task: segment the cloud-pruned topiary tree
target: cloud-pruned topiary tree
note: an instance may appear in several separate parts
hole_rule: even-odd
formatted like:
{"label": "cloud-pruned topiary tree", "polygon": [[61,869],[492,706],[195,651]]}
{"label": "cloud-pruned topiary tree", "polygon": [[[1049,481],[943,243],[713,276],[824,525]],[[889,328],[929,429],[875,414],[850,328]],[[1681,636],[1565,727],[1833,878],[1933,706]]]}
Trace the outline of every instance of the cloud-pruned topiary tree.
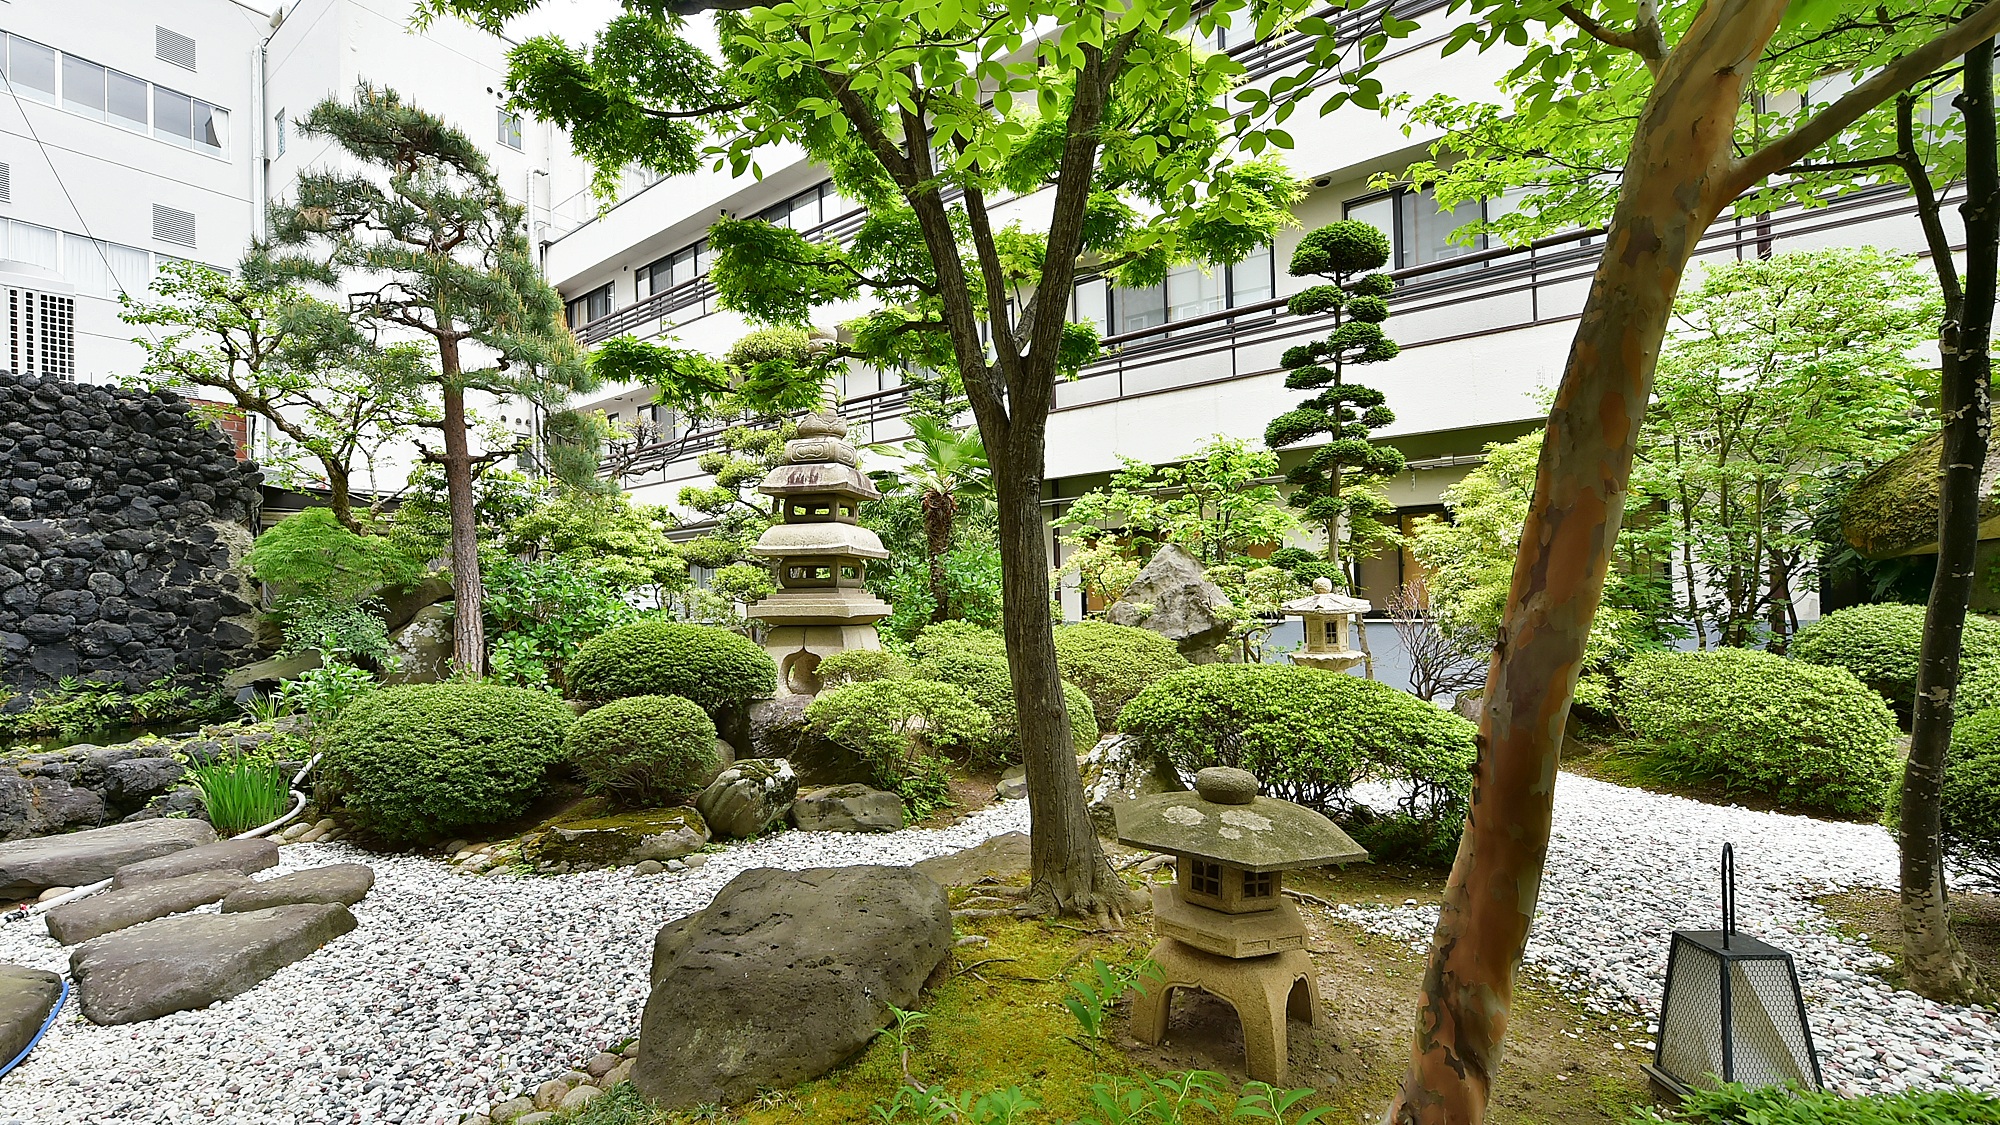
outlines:
{"label": "cloud-pruned topiary tree", "polygon": [[1391,541],[1395,533],[1382,521],[1391,509],[1376,483],[1401,471],[1405,462],[1400,451],[1368,442],[1368,434],[1395,421],[1381,390],[1344,382],[1347,366],[1379,363],[1395,358],[1400,350],[1380,326],[1390,313],[1385,299],[1395,283],[1378,271],[1390,259],[1388,236],[1364,221],[1344,220],[1315,229],[1301,239],[1288,268],[1293,277],[1317,276],[1327,280],[1291,297],[1287,310],[1296,317],[1333,313],[1336,325],[1327,337],[1288,348],[1282,356],[1287,389],[1320,391],[1267,425],[1266,442],[1273,451],[1324,435],[1332,439],[1285,475],[1296,488],[1288,501],[1327,533],[1327,560],[1341,571],[1340,541],[1343,526],[1354,545]]}

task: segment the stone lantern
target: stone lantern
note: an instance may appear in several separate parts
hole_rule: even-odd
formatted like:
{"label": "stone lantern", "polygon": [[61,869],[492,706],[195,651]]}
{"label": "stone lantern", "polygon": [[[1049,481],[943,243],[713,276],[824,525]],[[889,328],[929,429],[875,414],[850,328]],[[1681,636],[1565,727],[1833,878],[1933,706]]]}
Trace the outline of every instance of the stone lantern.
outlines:
{"label": "stone lantern", "polygon": [[1314,580],[1312,596],[1283,603],[1282,608],[1288,616],[1301,616],[1304,620],[1305,639],[1304,647],[1289,654],[1293,663],[1335,672],[1345,672],[1369,658],[1365,648],[1357,650],[1353,646],[1353,617],[1373,610],[1372,603],[1332,592],[1332,580],[1322,577]]}
{"label": "stone lantern", "polygon": [[889,557],[876,532],[858,526],[859,503],[881,496],[860,472],[856,448],[844,440],[848,429],[830,405],[802,420],[783,457],[759,488],[776,499],[781,522],[766,529],[752,551],[771,560],[778,591],[748,608],[748,614],[770,625],[763,644],[778,666],[776,696],[813,695],[819,690],[818,664],[826,655],[845,650],[880,648],[875,623],[890,614],[893,608],[862,587],[867,561]]}
{"label": "stone lantern", "polygon": [[1306,948],[1307,929],[1295,905],[1281,894],[1283,870],[1365,861],[1368,853],[1325,817],[1294,803],[1260,796],[1257,778],[1242,769],[1208,768],[1197,773],[1194,791],[1137,798],[1113,806],[1120,843],[1176,856],[1176,883],[1153,891],[1155,924],[1162,937],[1150,955],[1161,973],[1133,1003],[1131,1026],[1136,1039],[1157,1044],[1166,1032],[1173,989],[1198,988],[1225,1000],[1237,1011],[1244,1038],[1249,1077],[1278,1085],[1287,1080],[1287,1017],[1320,1021],[1318,985]]}

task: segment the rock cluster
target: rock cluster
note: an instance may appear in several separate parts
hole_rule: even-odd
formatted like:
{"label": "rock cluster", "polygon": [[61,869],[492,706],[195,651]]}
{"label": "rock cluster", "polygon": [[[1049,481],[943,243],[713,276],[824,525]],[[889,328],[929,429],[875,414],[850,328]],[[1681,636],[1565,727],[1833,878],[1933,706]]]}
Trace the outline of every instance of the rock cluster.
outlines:
{"label": "rock cluster", "polygon": [[0,372],[0,658],[0,680],[16,687],[42,687],[65,675],[142,685],[176,670],[213,673],[252,657],[254,591],[241,564],[260,475],[255,463],[238,462],[229,443],[182,399],[170,393],[141,393]]}
{"label": "rock cluster", "polygon": [[254,749],[272,736],[262,730],[233,735],[219,732],[176,739],[151,739],[109,746],[79,744],[47,752],[27,754],[0,763],[0,841],[19,840],[113,822],[204,815],[198,790],[185,780],[185,761],[200,763],[235,752]]}

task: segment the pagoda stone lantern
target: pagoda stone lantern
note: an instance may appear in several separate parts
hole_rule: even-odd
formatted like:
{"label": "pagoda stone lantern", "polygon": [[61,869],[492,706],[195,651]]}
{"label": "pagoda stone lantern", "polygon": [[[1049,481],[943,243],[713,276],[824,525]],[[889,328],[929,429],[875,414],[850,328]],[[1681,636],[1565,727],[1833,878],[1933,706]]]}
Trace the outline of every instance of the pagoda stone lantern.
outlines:
{"label": "pagoda stone lantern", "polygon": [[1242,1026],[1249,1077],[1276,1085],[1287,1081],[1287,1017],[1318,1023],[1321,1017],[1317,981],[1306,948],[1307,929],[1295,905],[1281,893],[1283,870],[1363,861],[1368,854],[1324,816],[1291,802],[1260,796],[1257,778],[1244,770],[1216,767],[1198,772],[1194,791],[1143,797],[1113,805],[1120,843],[1176,856],[1176,883],[1153,891],[1155,924],[1162,937],[1150,955],[1160,974],[1133,1002],[1131,1032],[1142,1042],[1157,1043],[1165,1036],[1174,989],[1198,988],[1233,1006]]}
{"label": "pagoda stone lantern", "polygon": [[876,532],[858,526],[859,503],[881,497],[858,469],[858,452],[845,439],[847,428],[831,405],[803,419],[781,462],[766,478],[759,490],[777,500],[781,522],[765,530],[752,551],[771,560],[778,591],[749,607],[748,614],[770,625],[763,644],[778,665],[777,696],[816,695],[820,685],[816,669],[823,658],[841,650],[880,649],[875,623],[891,614],[893,608],[862,587],[867,561],[889,557]]}
{"label": "pagoda stone lantern", "polygon": [[1373,609],[1372,603],[1332,592],[1332,580],[1322,577],[1314,580],[1312,596],[1283,603],[1282,607],[1287,616],[1301,616],[1304,620],[1305,634],[1304,647],[1289,654],[1293,663],[1335,672],[1345,672],[1369,658],[1365,648],[1358,650],[1353,647],[1352,619]]}

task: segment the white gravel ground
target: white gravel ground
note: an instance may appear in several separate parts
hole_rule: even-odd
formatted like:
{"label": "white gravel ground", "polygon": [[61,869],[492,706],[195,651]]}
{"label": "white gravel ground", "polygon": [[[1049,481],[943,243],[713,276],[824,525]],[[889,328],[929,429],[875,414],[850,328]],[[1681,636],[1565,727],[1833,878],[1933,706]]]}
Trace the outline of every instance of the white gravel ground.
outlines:
{"label": "white gravel ground", "polygon": [[[699,869],[642,879],[616,870],[549,878],[465,877],[430,859],[376,856],[341,844],[286,846],[278,873],[331,862],[366,861],[378,872],[374,892],[355,909],[361,928],[240,997],[208,1008],[126,1027],[95,1028],[72,1005],[29,1060],[0,1083],[0,1125],[186,1121],[284,1125],[308,1122],[447,1122],[518,1092],[635,1032],[645,997],[651,938],[662,922],[699,908],[736,873],[756,865],[795,868],[869,862],[909,863],[1026,827],[1026,803],[1012,801],[984,810],[949,828],[875,836],[787,833],[730,849]],[[1634,1057],[1651,1046],[1644,1023],[1656,1010],[1671,928],[1714,928],[1720,910],[1715,867],[1724,840],[1738,846],[1739,927],[1797,954],[1828,1082],[1853,1093],[1958,1083],[2000,1092],[2000,1021],[1988,1012],[1943,1006],[1889,990],[1866,972],[1884,961],[1864,945],[1837,937],[1809,897],[1832,889],[1895,885],[1895,846],[1882,829],[1700,804],[1562,774],[1549,869],[1527,958],[1534,967],[1574,986],[1590,1005],[1631,1020]],[[1413,906],[1346,906],[1341,914],[1368,929],[1427,944],[1437,911]],[[64,970],[68,956],[35,920],[0,926],[0,960]]]}

